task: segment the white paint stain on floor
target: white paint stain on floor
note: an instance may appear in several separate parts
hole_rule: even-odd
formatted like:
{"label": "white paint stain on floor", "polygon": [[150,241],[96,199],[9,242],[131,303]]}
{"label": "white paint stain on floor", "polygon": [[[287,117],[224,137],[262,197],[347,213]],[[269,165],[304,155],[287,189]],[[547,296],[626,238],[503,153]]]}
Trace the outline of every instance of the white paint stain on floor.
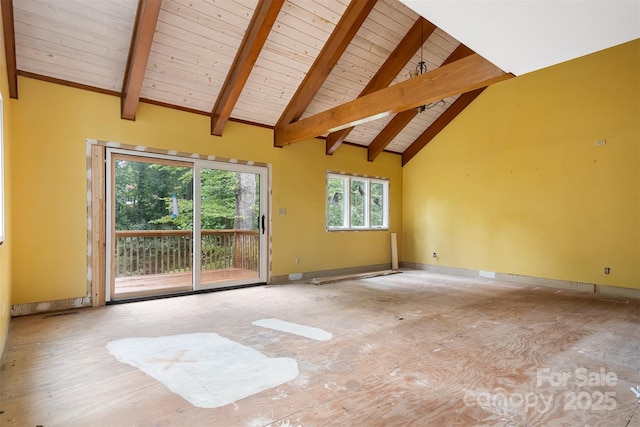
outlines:
{"label": "white paint stain on floor", "polygon": [[277,400],[286,399],[288,396],[288,394],[284,391],[280,389],[277,389],[276,392],[277,393],[275,396],[268,398],[271,400]]}
{"label": "white paint stain on floor", "polygon": [[269,358],[256,350],[213,333],[195,333],[190,334],[156,337],[128,338],[112,341],[107,344],[108,351],[120,361],[136,367],[161,382],[168,388],[195,406],[205,408],[213,408],[220,407],[292,380],[298,376],[297,362],[290,358]]}
{"label": "white paint stain on floor", "polygon": [[365,344],[360,348],[360,352],[366,354],[372,353],[374,351],[380,347],[379,344]]}
{"label": "white paint stain on floor", "polygon": [[284,321],[277,319],[260,319],[251,323],[254,325],[279,331],[297,335],[320,341],[327,341],[332,338],[332,334],[322,329],[303,325]]}
{"label": "white paint stain on floor", "polygon": [[247,427],[302,427],[301,424],[293,423],[289,420],[281,420],[273,421],[269,418],[256,418],[249,421]]}

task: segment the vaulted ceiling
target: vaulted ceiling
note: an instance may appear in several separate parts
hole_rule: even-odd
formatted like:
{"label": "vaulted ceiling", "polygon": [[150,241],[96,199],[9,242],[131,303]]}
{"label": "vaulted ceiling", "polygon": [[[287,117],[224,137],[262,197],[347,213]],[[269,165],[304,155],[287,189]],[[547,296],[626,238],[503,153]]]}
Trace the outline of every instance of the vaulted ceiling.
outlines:
{"label": "vaulted ceiling", "polygon": [[[211,116],[211,135],[223,135],[229,119],[274,128],[274,145],[283,146],[312,137],[325,137],[327,154],[333,154],[344,142],[365,147],[371,162],[384,150],[401,154],[404,165],[490,84],[512,77],[397,0],[5,0],[1,0],[10,92],[12,98],[19,98],[18,75],[84,88],[121,97],[121,119],[134,120],[141,101]],[[415,77],[408,77],[422,59],[429,71]],[[427,106],[421,113],[416,107]]]}

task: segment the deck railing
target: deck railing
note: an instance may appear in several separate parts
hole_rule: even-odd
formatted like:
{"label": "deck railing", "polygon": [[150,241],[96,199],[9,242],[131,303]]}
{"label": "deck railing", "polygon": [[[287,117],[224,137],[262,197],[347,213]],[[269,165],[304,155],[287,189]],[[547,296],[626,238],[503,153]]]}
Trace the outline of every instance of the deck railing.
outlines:
{"label": "deck railing", "polygon": [[[193,247],[193,236],[191,230],[120,230],[115,232],[114,258],[116,277],[120,277],[187,272],[192,271]],[[255,271],[259,271],[259,234],[257,230],[201,230],[201,271],[208,270],[238,268]]]}

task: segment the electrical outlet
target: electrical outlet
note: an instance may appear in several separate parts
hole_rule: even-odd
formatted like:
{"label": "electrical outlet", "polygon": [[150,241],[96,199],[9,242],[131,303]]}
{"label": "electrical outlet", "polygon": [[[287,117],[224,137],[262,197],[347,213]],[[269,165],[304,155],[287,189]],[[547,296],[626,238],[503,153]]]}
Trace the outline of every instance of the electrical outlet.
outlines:
{"label": "electrical outlet", "polygon": [[610,274],[610,267],[604,267],[604,274]]}
{"label": "electrical outlet", "polygon": [[432,256],[433,258],[437,258],[437,253],[435,252],[433,252]]}

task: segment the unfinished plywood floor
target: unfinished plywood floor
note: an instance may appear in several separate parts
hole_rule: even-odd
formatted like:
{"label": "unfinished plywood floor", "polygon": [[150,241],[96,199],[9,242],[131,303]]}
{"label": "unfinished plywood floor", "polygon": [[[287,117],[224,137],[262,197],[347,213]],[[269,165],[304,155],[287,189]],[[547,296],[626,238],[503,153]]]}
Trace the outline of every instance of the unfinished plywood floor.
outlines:
{"label": "unfinished plywood floor", "polygon": [[[6,426],[361,426],[640,426],[640,405],[630,388],[640,385],[640,302],[543,288],[409,271],[403,274],[323,285],[293,284],[259,287],[89,309],[62,316],[39,315],[12,319],[1,371],[0,424]],[[132,337],[151,337],[204,332],[215,333],[269,356],[293,358],[298,362],[299,375],[289,382],[212,410],[195,407],[142,371],[118,361],[106,351],[109,341]],[[333,334],[326,342],[252,325],[254,320],[271,318],[320,328]]]}

